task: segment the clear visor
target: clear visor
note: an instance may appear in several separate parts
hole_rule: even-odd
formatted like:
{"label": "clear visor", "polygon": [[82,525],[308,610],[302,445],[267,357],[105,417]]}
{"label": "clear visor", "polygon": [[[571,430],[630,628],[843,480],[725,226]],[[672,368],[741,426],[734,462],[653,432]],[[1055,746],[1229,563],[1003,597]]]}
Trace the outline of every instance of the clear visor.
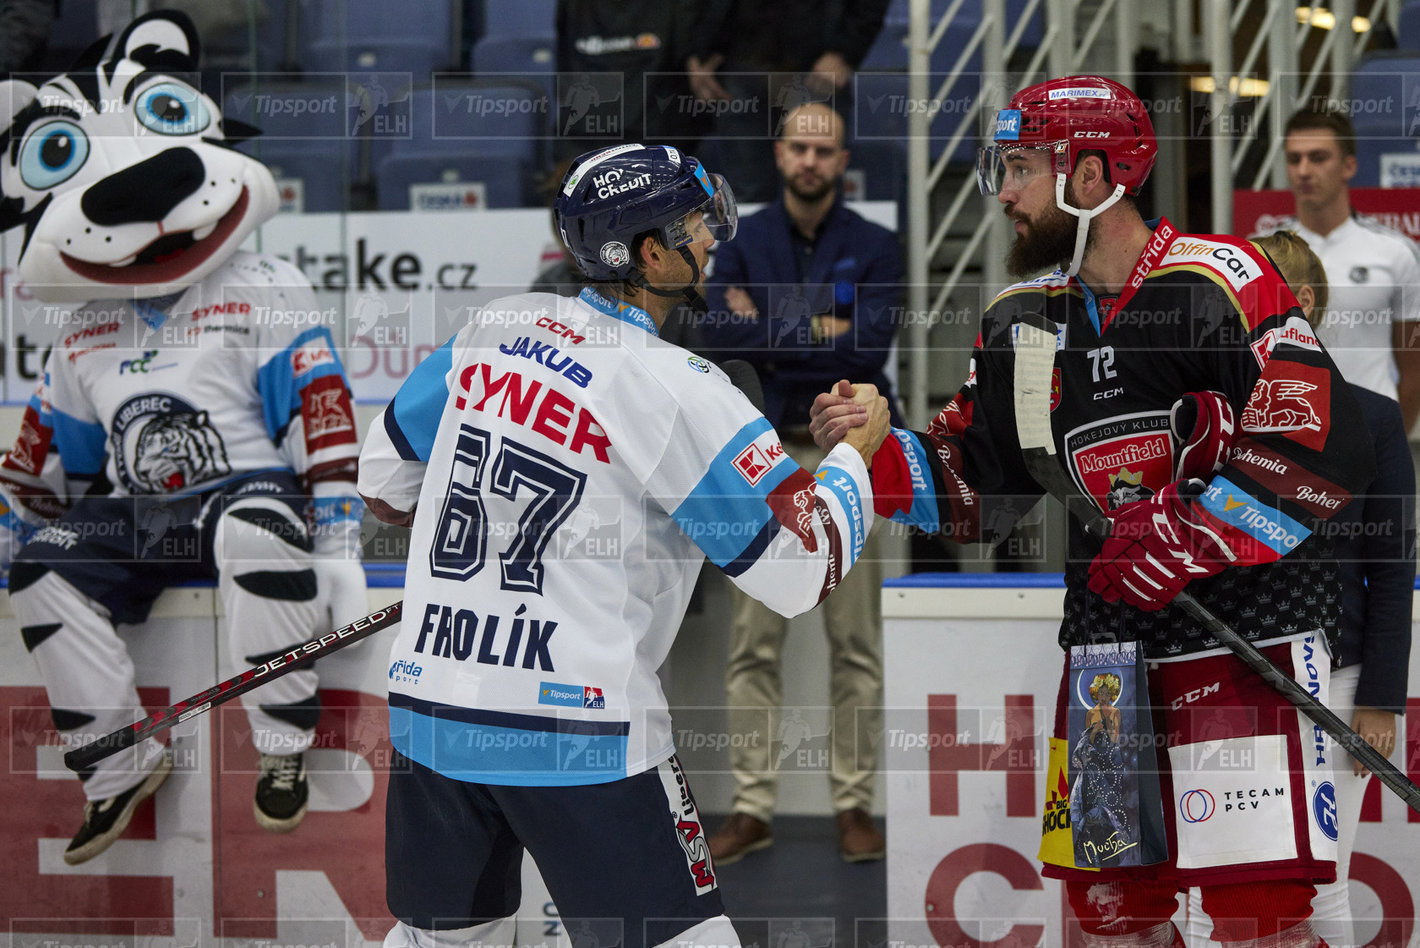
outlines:
{"label": "clear visor", "polygon": [[980,194],[996,195],[1007,189],[1019,189],[1025,187],[1034,177],[1057,170],[1063,151],[1059,144],[1045,147],[1008,144],[991,144],[979,149],[977,164],[977,181]]}
{"label": "clear visor", "polygon": [[730,241],[737,233],[738,215],[737,203],[731,187],[723,177],[717,174],[711,174],[707,176],[714,193],[700,207],[680,219],[665,226],[663,230],[667,246],[672,249],[709,239],[717,241]]}

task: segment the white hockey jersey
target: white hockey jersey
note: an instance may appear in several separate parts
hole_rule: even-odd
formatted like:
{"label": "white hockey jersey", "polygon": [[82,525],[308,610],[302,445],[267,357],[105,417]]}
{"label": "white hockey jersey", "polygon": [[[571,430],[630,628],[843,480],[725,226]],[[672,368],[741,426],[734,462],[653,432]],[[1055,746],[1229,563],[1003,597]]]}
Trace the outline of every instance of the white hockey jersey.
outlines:
{"label": "white hockey jersey", "polygon": [[391,740],[404,755],[453,778],[493,784],[568,785],[605,782],[642,772],[673,754],[669,712],[656,673],[675,638],[703,559],[713,560],[739,587],[787,616],[808,610],[832,589],[860,553],[870,525],[872,497],[867,471],[857,451],[840,444],[813,475],[787,458],[771,425],[715,365],[659,339],[646,313],[586,290],[579,299],[529,293],[497,300],[416,369],[370,428],[360,460],[360,493],[415,513],[401,630],[392,648],[389,676]]}
{"label": "white hockey jersey", "polygon": [[306,490],[320,496],[351,496],[359,444],[349,390],[329,328],[333,314],[320,312],[308,280],[292,265],[272,257],[240,251],[225,265],[166,304],[149,300],[94,302],[78,308],[66,322],[46,364],[45,376],[26,409],[17,441],[0,465],[0,478],[32,512],[47,518],[105,477],[112,496],[199,493],[253,472],[285,468],[295,470]]}

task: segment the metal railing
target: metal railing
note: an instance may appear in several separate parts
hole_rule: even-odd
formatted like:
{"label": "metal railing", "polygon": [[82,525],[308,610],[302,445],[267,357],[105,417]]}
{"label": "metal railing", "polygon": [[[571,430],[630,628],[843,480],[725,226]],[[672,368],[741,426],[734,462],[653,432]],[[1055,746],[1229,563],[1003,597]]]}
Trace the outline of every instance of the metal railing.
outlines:
{"label": "metal railing", "polygon": [[[930,58],[955,18],[962,15],[964,0],[954,0],[935,23],[931,18],[929,0],[910,0],[908,96],[927,107],[913,110],[908,118],[908,184],[907,235],[908,312],[939,314],[953,294],[964,289],[967,272],[974,269],[992,293],[1008,284],[1003,264],[1009,232],[994,200],[978,195],[975,179],[969,173],[957,185],[945,209],[934,222],[932,195],[944,180],[954,152],[963,140],[974,141],[1015,89],[1048,78],[1098,68],[1099,51],[1109,44],[1111,74],[1127,84],[1132,81],[1135,40],[1133,11],[1121,0],[1102,0],[1080,24],[1075,17],[1086,5],[1074,0],[1029,0],[1008,20],[1006,0],[982,0],[980,18],[952,68],[931,88]],[[924,427],[939,406],[929,405],[931,365],[928,338],[934,318],[915,320],[905,330],[908,353],[906,407],[910,424]],[[981,89],[971,108],[963,111],[935,160],[931,158],[931,122],[979,48],[982,58]],[[971,215],[976,217],[948,273],[937,285],[931,281],[931,261],[941,252],[950,235],[963,230]],[[1007,71],[1032,17],[1043,17],[1043,37],[1016,72]]]}

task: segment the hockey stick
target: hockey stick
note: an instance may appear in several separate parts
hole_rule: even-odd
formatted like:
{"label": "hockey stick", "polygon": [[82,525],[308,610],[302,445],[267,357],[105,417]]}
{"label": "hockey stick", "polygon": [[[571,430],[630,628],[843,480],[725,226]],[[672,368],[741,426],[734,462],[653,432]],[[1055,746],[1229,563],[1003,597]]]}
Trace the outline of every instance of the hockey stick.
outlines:
{"label": "hockey stick", "polygon": [[[1109,536],[1112,522],[1084,495],[1057,460],[1050,424],[1049,402],[1057,339],[1055,327],[1041,315],[1028,314],[1015,327],[1015,385],[1013,393],[1017,432],[1027,469],[1038,484],[1079,518],[1087,533],[1101,541]],[[1336,715],[1184,589],[1172,600],[1244,663],[1322,729],[1410,807],[1420,813],[1420,788]]]}
{"label": "hockey stick", "polygon": [[[65,765],[73,771],[80,771],[151,736],[269,682],[295,669],[298,665],[319,659],[398,622],[402,611],[402,600],[385,607],[348,625],[296,646],[263,664],[246,670],[228,680],[210,687],[176,704],[134,723],[67,752],[64,757]],[[750,363],[732,358],[720,366],[760,411],[764,408],[763,394],[757,374]]]}
{"label": "hockey stick", "polygon": [[402,602],[396,602],[349,624],[294,647],[261,665],[246,670],[150,716],[67,752],[63,760],[69,769],[79,772],[116,753],[133,746],[142,740],[271,681],[310,662],[346,647],[398,622],[402,611]]}

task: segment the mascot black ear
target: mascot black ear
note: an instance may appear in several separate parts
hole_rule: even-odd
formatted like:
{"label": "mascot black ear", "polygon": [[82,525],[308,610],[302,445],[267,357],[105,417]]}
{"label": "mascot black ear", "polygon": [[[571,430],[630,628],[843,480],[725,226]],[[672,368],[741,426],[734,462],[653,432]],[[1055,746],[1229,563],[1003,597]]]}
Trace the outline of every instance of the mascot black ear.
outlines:
{"label": "mascot black ear", "polygon": [[[37,87],[22,80],[0,80],[0,155],[9,150],[11,143],[11,130],[16,116],[36,100],[38,92]],[[23,202],[5,195],[0,190],[0,233],[27,221],[29,217],[23,211]]]}
{"label": "mascot black ear", "polygon": [[186,14],[175,10],[161,10],[146,14],[134,20],[118,36],[108,60],[107,71],[111,79],[119,61],[131,60],[150,70],[174,73],[193,72],[198,68],[200,45],[194,25]]}

